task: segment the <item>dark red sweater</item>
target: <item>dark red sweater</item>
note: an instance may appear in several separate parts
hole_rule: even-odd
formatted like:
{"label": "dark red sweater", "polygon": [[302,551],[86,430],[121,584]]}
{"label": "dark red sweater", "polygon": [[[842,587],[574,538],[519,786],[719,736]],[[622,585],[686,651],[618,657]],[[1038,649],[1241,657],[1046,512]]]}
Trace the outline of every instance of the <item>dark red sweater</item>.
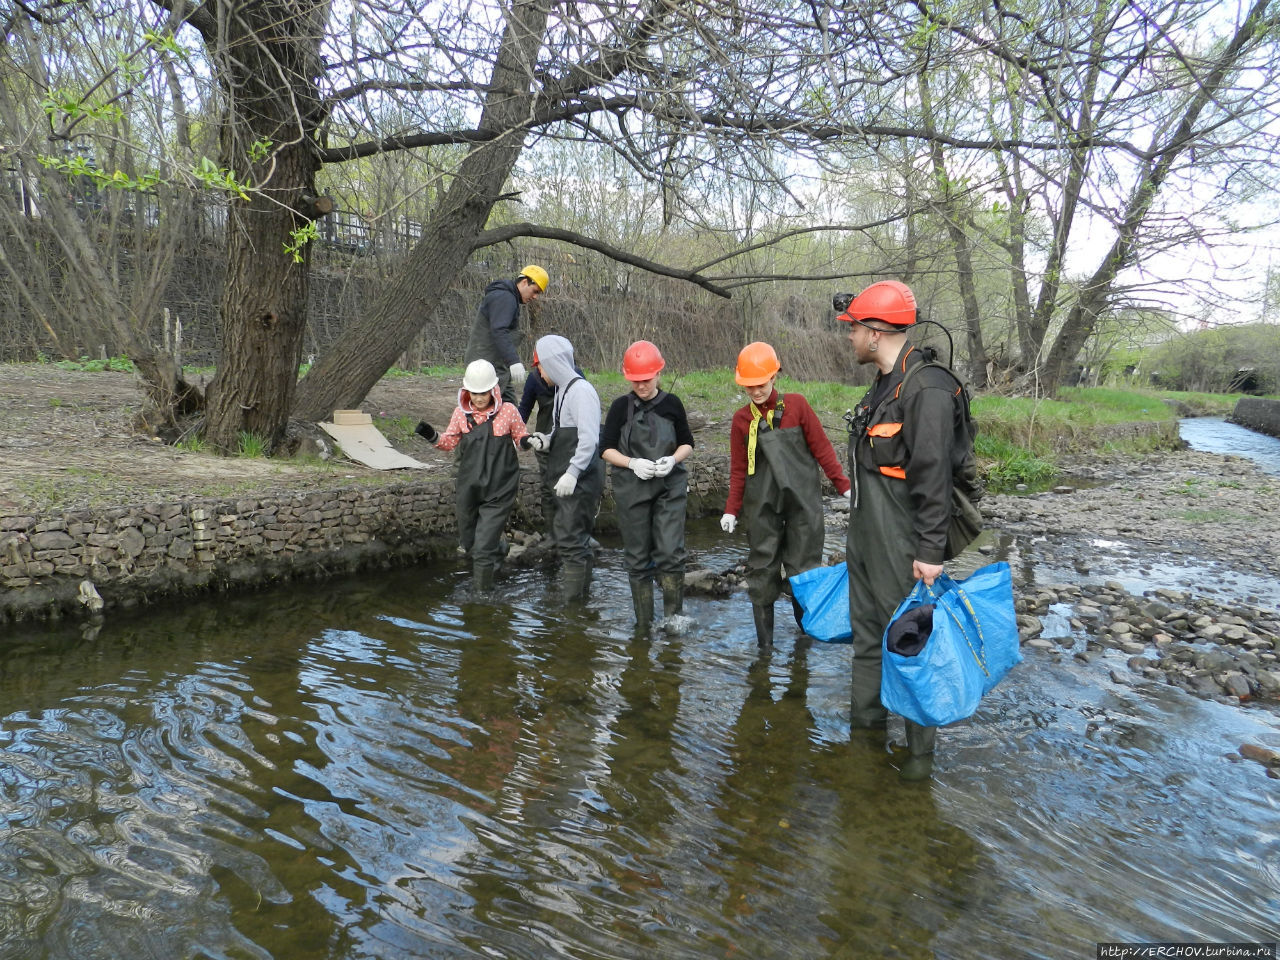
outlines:
{"label": "dark red sweater", "polygon": [[[813,409],[802,394],[785,394],[782,422],[773,424],[775,428],[801,427],[809,450],[840,495],[850,490],[851,485],[844,473],[834,449]],[[724,512],[737,516],[741,511],[747,473],[747,442],[751,419],[751,405],[749,404],[735,412],[731,425],[731,465],[729,491]],[[778,395],[776,388],[760,408],[765,415],[776,406]]]}

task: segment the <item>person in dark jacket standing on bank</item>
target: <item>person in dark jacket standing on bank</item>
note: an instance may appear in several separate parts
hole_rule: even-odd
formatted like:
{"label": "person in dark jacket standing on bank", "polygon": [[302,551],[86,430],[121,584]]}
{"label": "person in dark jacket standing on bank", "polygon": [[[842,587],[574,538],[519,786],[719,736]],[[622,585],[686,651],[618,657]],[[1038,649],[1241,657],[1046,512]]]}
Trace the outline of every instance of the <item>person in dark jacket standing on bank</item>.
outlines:
{"label": "person in dark jacket standing on bank", "polygon": [[[783,591],[783,575],[792,576],[821,565],[825,530],[820,471],[826,475],[840,495],[848,495],[851,485],[841,469],[838,458],[815,412],[802,394],[780,394],[775,387],[781,364],[772,345],[758,341],[743,348],[736,361],[735,380],[744,390],[750,402],[734,414],[730,430],[730,483],[721,528],[733,534],[740,516],[745,522],[749,545],[746,576],[759,647],[769,647],[774,639],[774,604]],[[798,625],[801,611],[791,597]]]}
{"label": "person in dark jacket standing on bank", "polygon": [[487,285],[468,340],[463,361],[468,364],[480,358],[489,361],[497,371],[502,398],[505,402],[516,403],[516,388],[522,386],[526,378],[526,369],[520,360],[519,349],[523,341],[523,335],[518,326],[520,306],[531,302],[547,289],[549,278],[545,269],[536,265],[527,265],[515,280],[496,280]]}
{"label": "person in dark jacket standing on bank", "polygon": [[[922,351],[908,342],[907,333],[918,317],[913,293],[904,283],[884,280],[867,287],[837,319],[852,324],[848,337],[858,363],[875,365],[878,375],[858,405],[850,427],[848,470],[854,484],[846,548],[853,652],[851,727],[883,729],[888,717],[880,698],[882,638],[896,608],[919,579],[932,586],[950,555],[946,538],[952,517],[954,476],[973,455],[959,402],[959,383],[944,365],[927,363]],[[921,780],[931,776],[936,728],[905,722],[909,755],[899,771],[904,780]]]}
{"label": "person in dark jacket standing on bank", "polygon": [[683,462],[692,452],[694,441],[683,404],[677,397],[660,389],[658,376],[666,364],[657,346],[647,340],[633,342],[623,355],[622,373],[633,389],[612,401],[601,435],[602,460],[612,465],[612,488],[628,572],[638,635],[648,634],[652,623],[655,572],[661,587],[665,630],[678,633],[683,627],[683,602],[685,562],[685,527],[688,477]]}

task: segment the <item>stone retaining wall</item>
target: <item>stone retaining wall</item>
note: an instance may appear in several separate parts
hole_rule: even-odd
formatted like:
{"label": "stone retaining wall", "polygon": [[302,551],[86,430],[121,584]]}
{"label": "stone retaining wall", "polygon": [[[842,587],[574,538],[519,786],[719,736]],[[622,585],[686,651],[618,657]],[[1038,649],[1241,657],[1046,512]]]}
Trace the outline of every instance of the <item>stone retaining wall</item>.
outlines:
{"label": "stone retaining wall", "polygon": [[[0,624],[10,619],[55,618],[86,613],[82,585],[89,581],[110,610],[196,592],[254,586],[303,577],[325,577],[420,560],[452,552],[456,542],[452,478],[372,488],[355,486],[313,493],[232,500],[194,499],[180,502],[52,513],[44,516],[0,516]],[[727,487],[727,457],[690,458],[689,517],[720,511]],[[531,527],[541,519],[537,468],[525,469],[513,525]],[[601,530],[614,528],[611,496],[606,492],[599,523]]]}
{"label": "stone retaining wall", "polygon": [[1256,397],[1242,397],[1237,402],[1230,421],[1268,435],[1280,438],[1280,401]]}
{"label": "stone retaining wall", "polygon": [[[353,486],[312,493],[232,500],[194,499],[180,502],[52,513],[44,516],[0,516],[0,621],[78,616],[88,612],[80,591],[90,582],[110,610],[183,595],[255,586],[301,578],[322,578],[452,554],[456,541],[452,476],[430,480],[378,487]],[[690,472],[688,517],[720,513],[727,492],[728,456],[695,455],[685,462]],[[537,468],[525,468],[512,526],[535,529],[542,518]],[[1119,425],[1095,432],[1111,438],[1151,435],[1177,440],[1177,422]],[[602,532],[617,529],[608,485],[597,526]]]}

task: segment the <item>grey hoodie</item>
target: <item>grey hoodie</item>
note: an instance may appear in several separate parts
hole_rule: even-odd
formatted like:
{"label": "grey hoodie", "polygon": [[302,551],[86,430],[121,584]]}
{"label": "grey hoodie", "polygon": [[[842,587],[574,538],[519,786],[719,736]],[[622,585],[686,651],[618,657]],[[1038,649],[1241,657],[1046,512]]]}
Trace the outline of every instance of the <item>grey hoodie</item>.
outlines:
{"label": "grey hoodie", "polygon": [[575,452],[566,471],[577,479],[589,467],[597,455],[601,418],[600,398],[594,387],[575,370],[573,346],[565,337],[550,335],[538,339],[535,350],[544,377],[555,384],[553,408],[557,413],[560,427],[577,429],[577,443]]}

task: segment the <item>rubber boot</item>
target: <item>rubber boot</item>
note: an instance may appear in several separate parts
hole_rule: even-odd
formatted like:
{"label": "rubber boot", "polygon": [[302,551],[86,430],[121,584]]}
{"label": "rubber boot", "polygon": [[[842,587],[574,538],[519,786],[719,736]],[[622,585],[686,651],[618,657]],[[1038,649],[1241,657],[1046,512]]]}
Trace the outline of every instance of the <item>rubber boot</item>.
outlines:
{"label": "rubber boot", "polygon": [[664,573],[659,576],[663,601],[664,618],[668,619],[683,613],[683,602],[685,581],[683,573]]}
{"label": "rubber boot", "polygon": [[900,779],[907,781],[921,781],[929,778],[932,774],[934,745],[937,728],[922,726],[907,719],[905,723],[908,749],[908,755],[899,772]]}
{"label": "rubber boot", "polygon": [[797,627],[803,634],[804,630],[802,620],[804,614],[804,610],[802,606],[794,596],[790,596],[790,600],[794,619]]}
{"label": "rubber boot", "polygon": [[772,604],[765,605],[753,604],[753,611],[758,647],[772,647],[774,627],[774,609]]}
{"label": "rubber boot", "polygon": [[486,596],[493,590],[495,575],[495,566],[488,564],[477,564],[473,564],[473,575],[472,588],[473,596],[480,597]]}
{"label": "rubber boot", "polygon": [[562,576],[564,596],[566,601],[583,601],[586,597],[586,591],[589,571],[585,564],[571,564],[565,563],[562,568]]}
{"label": "rubber boot", "polygon": [[852,669],[850,726],[854,728],[883,730],[887,726],[888,713],[880,701],[881,679],[880,665],[873,666],[865,661],[855,659]]}
{"label": "rubber boot", "polygon": [[629,582],[636,621],[635,630],[637,634],[644,635],[650,631],[652,624],[654,601],[654,585],[652,579],[647,577],[631,577]]}

